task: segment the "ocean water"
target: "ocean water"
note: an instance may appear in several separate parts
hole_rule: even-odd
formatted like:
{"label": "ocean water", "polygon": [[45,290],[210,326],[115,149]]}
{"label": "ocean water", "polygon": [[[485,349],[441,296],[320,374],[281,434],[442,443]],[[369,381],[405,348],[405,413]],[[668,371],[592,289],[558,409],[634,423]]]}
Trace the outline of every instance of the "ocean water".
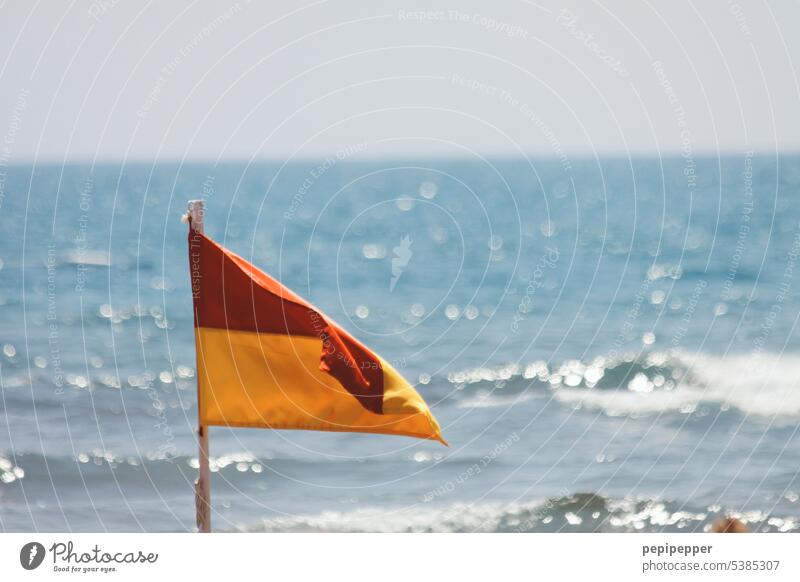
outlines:
{"label": "ocean water", "polygon": [[211,430],[213,524],[221,531],[703,531],[721,514],[733,514],[758,531],[800,531],[800,345],[796,328],[800,314],[800,157],[751,156],[693,159],[351,161],[346,153],[311,163],[11,166],[0,174],[0,531],[193,531],[193,484],[197,466],[194,350],[185,225],[179,220],[189,198],[206,199],[206,233],[297,290],[394,364],[428,400],[451,447],[400,437],[215,428]]}

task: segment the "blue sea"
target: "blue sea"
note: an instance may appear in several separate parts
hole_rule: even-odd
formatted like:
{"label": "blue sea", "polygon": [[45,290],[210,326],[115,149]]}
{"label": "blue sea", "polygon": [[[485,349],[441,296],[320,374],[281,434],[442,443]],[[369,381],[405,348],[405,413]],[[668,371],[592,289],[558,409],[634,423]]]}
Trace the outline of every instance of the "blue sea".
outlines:
{"label": "blue sea", "polygon": [[193,481],[197,475],[195,358],[185,223],[180,222],[189,198],[206,200],[206,233],[303,295],[397,367],[428,401],[450,446],[405,437],[211,428],[213,528],[218,531],[558,532],[704,531],[721,515],[734,515],[757,531],[800,531],[800,263],[800,157],[748,155],[717,158],[393,160],[359,161],[346,150],[326,159],[287,163],[47,165],[0,167],[0,531],[194,531]]}

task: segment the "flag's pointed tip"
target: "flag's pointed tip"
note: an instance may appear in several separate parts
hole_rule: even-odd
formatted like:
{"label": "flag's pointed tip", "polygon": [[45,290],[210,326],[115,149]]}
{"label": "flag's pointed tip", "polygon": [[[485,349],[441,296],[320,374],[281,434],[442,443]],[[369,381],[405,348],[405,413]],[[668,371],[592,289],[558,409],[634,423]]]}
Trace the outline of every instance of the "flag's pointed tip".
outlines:
{"label": "flag's pointed tip", "polygon": [[432,438],[435,440],[439,442],[443,445],[449,448],[450,446],[448,442],[439,434],[438,433]]}

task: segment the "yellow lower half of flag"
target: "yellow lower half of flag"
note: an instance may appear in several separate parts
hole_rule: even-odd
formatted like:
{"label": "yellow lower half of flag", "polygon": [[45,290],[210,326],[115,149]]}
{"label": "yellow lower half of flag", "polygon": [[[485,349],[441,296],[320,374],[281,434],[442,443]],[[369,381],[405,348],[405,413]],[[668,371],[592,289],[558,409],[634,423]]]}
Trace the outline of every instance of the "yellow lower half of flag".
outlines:
{"label": "yellow lower half of flag", "polygon": [[439,427],[422,398],[388,363],[381,359],[384,379],[383,414],[376,414],[364,408],[334,377],[319,369],[323,341],[318,338],[226,330],[200,327],[195,329],[197,346],[200,420],[203,425],[244,427],[378,433],[442,440]]}

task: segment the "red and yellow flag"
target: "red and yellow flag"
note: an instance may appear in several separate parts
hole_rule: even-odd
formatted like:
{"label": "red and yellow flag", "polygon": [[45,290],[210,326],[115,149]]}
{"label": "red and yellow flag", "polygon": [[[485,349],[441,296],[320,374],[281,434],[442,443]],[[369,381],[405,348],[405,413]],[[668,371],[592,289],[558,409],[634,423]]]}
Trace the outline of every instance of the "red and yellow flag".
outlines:
{"label": "red and yellow flag", "polygon": [[190,227],[189,243],[198,366],[198,401],[200,421],[202,425],[375,433],[401,435],[443,441],[438,424],[421,396],[392,366],[357,340],[314,306],[248,262]]}

